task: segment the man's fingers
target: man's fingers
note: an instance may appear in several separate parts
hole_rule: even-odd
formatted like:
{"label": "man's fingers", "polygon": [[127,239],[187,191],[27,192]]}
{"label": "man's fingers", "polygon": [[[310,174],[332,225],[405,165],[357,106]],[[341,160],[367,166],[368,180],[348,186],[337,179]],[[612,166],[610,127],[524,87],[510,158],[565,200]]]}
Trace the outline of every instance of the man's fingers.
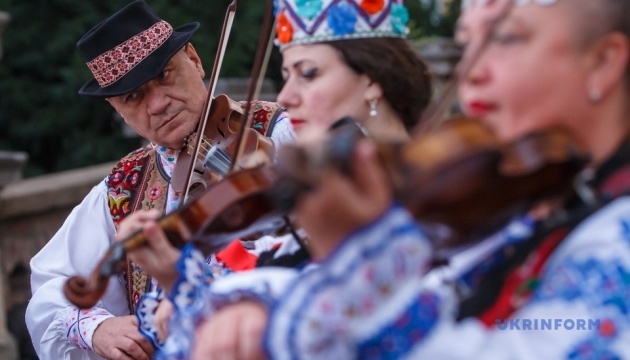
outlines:
{"label": "man's fingers", "polygon": [[176,250],[172,246],[164,232],[157,223],[152,221],[144,224],[143,230],[145,235],[151,246],[157,253],[164,254],[168,254]]}
{"label": "man's fingers", "polygon": [[123,220],[120,225],[117,234],[116,239],[119,241],[138,231],[140,231],[145,223],[149,221],[153,221],[159,217],[160,215],[159,211],[154,209],[144,212],[137,212],[133,213]]}
{"label": "man's fingers", "polygon": [[[150,210],[142,212],[137,212],[141,218],[146,219],[155,219],[159,218],[161,214],[160,211],[159,211],[155,209],[150,209]],[[132,214],[136,214],[135,212]]]}
{"label": "man's fingers", "polygon": [[134,359],[123,351],[117,348],[112,348],[110,354],[105,354],[107,358],[114,360],[134,360]]}
{"label": "man's fingers", "polygon": [[129,338],[133,341],[141,348],[143,352],[150,356],[154,353],[154,349],[150,341],[141,334],[140,333],[136,333],[129,336]]}
{"label": "man's fingers", "polygon": [[123,352],[127,354],[132,358],[138,360],[149,360],[150,356],[153,352],[152,348],[147,352],[139,343],[136,339],[130,338],[122,338],[119,347]]}

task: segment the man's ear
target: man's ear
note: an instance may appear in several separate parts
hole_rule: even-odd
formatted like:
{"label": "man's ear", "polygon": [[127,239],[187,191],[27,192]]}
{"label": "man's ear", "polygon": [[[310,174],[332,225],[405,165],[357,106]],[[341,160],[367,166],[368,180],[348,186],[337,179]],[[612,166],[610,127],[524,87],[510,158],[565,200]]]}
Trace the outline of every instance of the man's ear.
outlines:
{"label": "man's ear", "polygon": [[588,78],[587,91],[599,91],[604,97],[625,80],[625,74],[630,58],[630,42],[627,37],[620,33],[611,33],[599,40],[594,46],[592,52],[593,58],[590,74]]}
{"label": "man's ear", "polygon": [[190,60],[194,63],[195,67],[198,71],[200,74],[201,78],[204,78],[205,74],[201,60],[195,49],[193,45],[189,41],[185,46],[184,50]]}

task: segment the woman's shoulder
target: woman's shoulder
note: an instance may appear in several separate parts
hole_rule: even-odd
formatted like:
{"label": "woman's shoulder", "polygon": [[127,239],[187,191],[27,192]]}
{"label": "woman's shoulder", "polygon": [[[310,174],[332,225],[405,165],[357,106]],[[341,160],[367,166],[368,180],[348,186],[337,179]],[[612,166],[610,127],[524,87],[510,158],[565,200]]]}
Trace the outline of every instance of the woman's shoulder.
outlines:
{"label": "woman's shoulder", "polygon": [[550,260],[549,266],[563,262],[563,259],[588,257],[589,258],[624,258],[630,265],[630,196],[623,196],[606,205],[583,220],[574,228],[556,251]]}
{"label": "woman's shoulder", "polygon": [[541,286],[536,297],[540,300],[544,299],[561,298],[566,301],[570,301],[575,298],[582,298],[592,295],[599,298],[612,287],[617,290],[624,289],[630,289],[630,197],[621,197],[600,209],[584,220],[571,232],[554,253],[548,262],[541,280]]}

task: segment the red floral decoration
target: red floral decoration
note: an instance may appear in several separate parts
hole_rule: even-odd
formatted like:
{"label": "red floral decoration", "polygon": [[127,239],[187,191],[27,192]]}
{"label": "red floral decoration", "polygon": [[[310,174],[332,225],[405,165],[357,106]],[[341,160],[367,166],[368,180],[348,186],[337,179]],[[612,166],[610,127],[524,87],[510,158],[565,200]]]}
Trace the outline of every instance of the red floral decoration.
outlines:
{"label": "red floral decoration", "polygon": [[148,194],[149,198],[154,201],[155,200],[159,198],[162,194],[162,190],[159,186],[155,185],[149,189]]}
{"label": "red floral decoration", "polygon": [[293,32],[293,28],[284,12],[282,12],[277,19],[277,27],[276,25],[277,38],[280,43],[285,44],[292,40]]}
{"label": "red floral decoration", "polygon": [[385,0],[362,0],[360,6],[360,7],[370,15],[373,15],[381,11],[385,5]]}

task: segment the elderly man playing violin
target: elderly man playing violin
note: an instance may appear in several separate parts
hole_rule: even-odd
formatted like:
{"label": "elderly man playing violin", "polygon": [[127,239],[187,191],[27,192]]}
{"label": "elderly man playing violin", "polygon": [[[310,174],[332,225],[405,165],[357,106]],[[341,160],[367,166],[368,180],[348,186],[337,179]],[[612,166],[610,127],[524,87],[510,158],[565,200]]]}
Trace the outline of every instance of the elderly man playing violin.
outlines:
{"label": "elderly man playing violin", "polygon": [[[112,278],[107,291],[94,308],[80,309],[73,306],[64,298],[62,287],[69,276],[88,273],[114,241],[118,225],[129,213],[153,209],[162,215],[177,209],[180,199],[171,186],[171,179],[177,158],[187,136],[197,128],[207,96],[201,59],[189,40],[200,25],[192,23],[175,28],[160,18],[142,1],[134,1],[93,28],[80,39],[77,45],[94,77],[79,90],[79,95],[104,99],[124,118],[125,122],[151,144],[122,158],[104,181],[96,185],[79,205],[74,209],[60,229],[48,243],[31,261],[33,296],[27,309],[26,320],[37,354],[43,359],[149,359],[154,351],[152,344],[138,332],[134,308],[142,294],[155,288],[157,284],[134,263],[128,260],[125,275]],[[293,140],[293,131],[289,120],[280,107],[272,103],[260,103],[258,131],[271,138],[275,145]]]}

